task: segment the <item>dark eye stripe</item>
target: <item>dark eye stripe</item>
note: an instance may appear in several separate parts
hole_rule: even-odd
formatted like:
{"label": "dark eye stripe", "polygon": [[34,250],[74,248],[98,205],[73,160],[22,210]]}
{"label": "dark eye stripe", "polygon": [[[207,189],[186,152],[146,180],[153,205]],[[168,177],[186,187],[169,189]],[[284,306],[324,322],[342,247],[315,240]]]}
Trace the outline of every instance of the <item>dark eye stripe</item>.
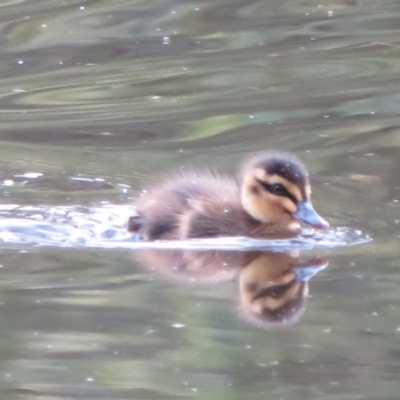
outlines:
{"label": "dark eye stripe", "polygon": [[259,292],[254,296],[254,300],[256,300],[265,297],[270,297],[275,299],[280,298],[297,282],[294,278],[293,280],[292,280],[285,284],[273,286],[268,288],[265,288]]}
{"label": "dark eye stripe", "polygon": [[261,180],[257,179],[256,179],[259,184],[263,186],[266,190],[273,194],[278,196],[285,197],[289,198],[296,206],[298,202],[298,200],[292,193],[287,190],[287,188],[282,185],[283,192],[282,194],[278,194],[274,193],[273,188],[272,188],[274,184],[270,184]]}

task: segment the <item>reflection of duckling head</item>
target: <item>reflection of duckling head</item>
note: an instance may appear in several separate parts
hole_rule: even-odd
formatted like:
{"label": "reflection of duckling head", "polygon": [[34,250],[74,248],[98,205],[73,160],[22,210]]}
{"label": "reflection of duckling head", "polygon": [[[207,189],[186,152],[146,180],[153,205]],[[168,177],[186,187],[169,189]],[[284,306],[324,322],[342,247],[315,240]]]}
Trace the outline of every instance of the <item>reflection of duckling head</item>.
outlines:
{"label": "reflection of duckling head", "polygon": [[243,208],[255,219],[262,222],[289,226],[289,230],[296,232],[300,229],[299,221],[317,228],[329,228],[328,222],[318,215],[310,203],[311,189],[306,168],[295,156],[287,153],[264,153],[253,157],[242,168],[242,179],[241,200]]}
{"label": "reflection of duckling head", "polygon": [[240,274],[240,292],[243,317],[266,329],[291,325],[297,322],[305,311],[305,300],[308,294],[308,279],[317,272],[326,267],[327,263],[326,259],[313,259],[302,265],[298,264],[298,256],[285,253],[262,253],[262,255],[249,264]]}

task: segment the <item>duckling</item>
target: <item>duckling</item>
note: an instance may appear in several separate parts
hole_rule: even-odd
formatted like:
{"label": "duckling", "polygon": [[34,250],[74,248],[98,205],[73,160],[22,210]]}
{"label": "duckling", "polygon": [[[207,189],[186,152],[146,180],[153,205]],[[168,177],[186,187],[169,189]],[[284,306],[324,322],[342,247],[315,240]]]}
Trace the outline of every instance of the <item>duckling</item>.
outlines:
{"label": "duckling", "polygon": [[313,208],[310,201],[311,189],[306,168],[293,154],[280,152],[266,152],[251,156],[242,166],[236,179],[212,171],[183,173],[173,176],[160,185],[151,189],[136,202],[137,213],[129,219],[128,227],[129,231],[139,233],[144,240],[174,240],[223,236],[245,236],[257,238],[280,237],[289,237],[297,235],[301,229],[300,222],[305,223],[315,228],[326,229],[330,225]]}

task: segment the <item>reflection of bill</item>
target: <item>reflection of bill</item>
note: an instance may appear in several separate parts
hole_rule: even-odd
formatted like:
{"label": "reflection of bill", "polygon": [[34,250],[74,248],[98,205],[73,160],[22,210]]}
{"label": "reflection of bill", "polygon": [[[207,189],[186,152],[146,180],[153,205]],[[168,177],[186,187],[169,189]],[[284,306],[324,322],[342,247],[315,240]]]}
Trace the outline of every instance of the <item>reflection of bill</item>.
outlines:
{"label": "reflection of bill", "polygon": [[142,250],[135,252],[136,258],[142,266],[181,283],[204,284],[220,283],[233,280],[237,275],[239,276],[240,312],[243,318],[266,329],[290,325],[298,321],[305,309],[305,302],[308,292],[308,280],[329,264],[325,258],[313,258],[300,264],[298,253],[278,253],[257,251],[249,252],[217,251],[201,251],[159,250],[153,250]]}

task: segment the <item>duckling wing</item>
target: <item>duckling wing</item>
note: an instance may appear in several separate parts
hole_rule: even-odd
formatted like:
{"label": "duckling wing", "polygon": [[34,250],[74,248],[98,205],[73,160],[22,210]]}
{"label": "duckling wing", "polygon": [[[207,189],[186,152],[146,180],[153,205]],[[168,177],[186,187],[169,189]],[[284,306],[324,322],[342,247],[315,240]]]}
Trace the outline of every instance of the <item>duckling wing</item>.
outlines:
{"label": "duckling wing", "polygon": [[139,230],[148,240],[165,239],[183,239],[187,238],[216,236],[220,234],[220,226],[228,223],[223,221],[226,208],[230,210],[240,208],[239,197],[239,192],[236,182],[229,178],[210,172],[208,173],[179,175],[171,178],[160,186],[150,190],[146,196],[140,199],[137,209],[140,222],[132,221],[133,226],[140,226]]}

